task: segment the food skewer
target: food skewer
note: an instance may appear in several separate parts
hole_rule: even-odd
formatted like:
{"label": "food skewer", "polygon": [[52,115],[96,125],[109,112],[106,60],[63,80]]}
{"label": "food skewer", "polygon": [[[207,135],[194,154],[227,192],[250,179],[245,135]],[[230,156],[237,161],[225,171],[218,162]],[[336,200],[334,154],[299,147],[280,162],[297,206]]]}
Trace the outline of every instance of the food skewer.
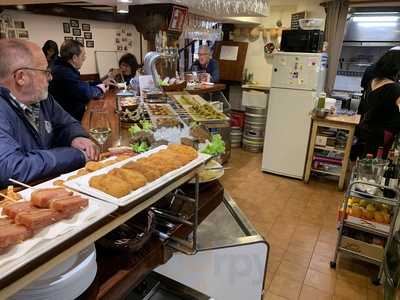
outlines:
{"label": "food skewer", "polygon": [[[5,199],[9,200],[10,201],[16,202],[19,201],[2,193],[0,193],[0,196],[4,198]],[[0,202],[1,203],[3,201],[5,201],[3,200],[1,201]]]}
{"label": "food skewer", "polygon": [[24,187],[29,188],[35,188],[31,186],[16,180],[11,178],[9,178],[9,181],[17,184]]}

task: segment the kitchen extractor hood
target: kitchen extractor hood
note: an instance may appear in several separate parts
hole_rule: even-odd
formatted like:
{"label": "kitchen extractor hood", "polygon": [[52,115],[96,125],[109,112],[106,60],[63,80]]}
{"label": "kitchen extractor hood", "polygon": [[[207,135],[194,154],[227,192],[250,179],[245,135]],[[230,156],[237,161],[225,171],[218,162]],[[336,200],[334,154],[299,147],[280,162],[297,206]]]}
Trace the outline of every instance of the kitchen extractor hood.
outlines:
{"label": "kitchen extractor hood", "polygon": [[344,40],[344,46],[387,47],[395,46],[400,44],[400,12],[399,8],[392,9],[386,8],[385,11],[366,11],[364,10],[354,11],[349,14],[347,22]]}

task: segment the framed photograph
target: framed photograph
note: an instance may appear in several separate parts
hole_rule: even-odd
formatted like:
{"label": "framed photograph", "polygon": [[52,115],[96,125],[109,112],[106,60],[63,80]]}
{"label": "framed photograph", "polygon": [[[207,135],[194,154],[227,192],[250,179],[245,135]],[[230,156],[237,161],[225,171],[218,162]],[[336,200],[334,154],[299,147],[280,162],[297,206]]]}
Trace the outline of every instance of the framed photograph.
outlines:
{"label": "framed photograph", "polygon": [[118,38],[115,39],[116,44],[119,44],[120,43],[120,39]]}
{"label": "framed photograph", "polygon": [[71,36],[65,36],[64,39],[65,41],[69,40],[73,40],[73,37]]}
{"label": "framed photograph", "polygon": [[132,36],[132,32],[129,31],[125,34],[129,37]]}
{"label": "framed photograph", "polygon": [[86,40],[86,47],[89,48],[94,48],[94,41],[92,40]]}
{"label": "framed photograph", "polygon": [[25,26],[24,21],[14,21],[14,27],[17,29],[25,29]]}
{"label": "framed photograph", "polygon": [[63,32],[66,33],[71,33],[71,31],[70,24],[68,23],[63,23]]}
{"label": "framed photograph", "polygon": [[117,31],[116,36],[120,37],[122,35],[120,34],[122,33],[118,32]]}
{"label": "framed photograph", "polygon": [[74,19],[70,19],[70,23],[71,27],[78,28],[79,28],[79,20]]}
{"label": "framed photograph", "polygon": [[10,29],[7,31],[7,35],[8,39],[15,39],[16,37],[16,31],[14,29]]}
{"label": "framed photograph", "polygon": [[14,26],[12,17],[8,15],[4,15],[3,18],[5,25],[5,27],[9,28],[13,28]]}
{"label": "framed photograph", "polygon": [[128,42],[128,46],[131,47],[133,46],[133,44],[132,40],[129,40]]}
{"label": "framed photograph", "polygon": [[5,29],[5,27],[2,19],[0,19],[0,31],[4,31]]}
{"label": "framed photograph", "polygon": [[82,37],[75,37],[75,40],[79,41],[81,44],[85,45],[84,42],[84,38]]}
{"label": "framed photograph", "polygon": [[1,31],[0,34],[0,39],[7,39],[7,35],[6,32]]}
{"label": "framed photograph", "polygon": [[21,39],[29,39],[29,34],[27,30],[18,30],[17,33],[18,38]]}
{"label": "framed photograph", "polygon": [[172,31],[179,31],[177,32],[183,31],[184,24],[188,14],[188,8],[173,6],[172,16],[171,17],[168,29]]}
{"label": "framed photograph", "polygon": [[127,40],[127,38],[123,37],[122,40],[122,42],[126,42]]}
{"label": "framed photograph", "polygon": [[122,45],[118,45],[117,48],[118,51],[122,51],[123,49]]}
{"label": "framed photograph", "polygon": [[90,24],[88,24],[82,23],[82,31],[90,31]]}
{"label": "framed photograph", "polygon": [[81,29],[77,28],[73,28],[72,30],[73,36],[81,36]]}
{"label": "framed photograph", "polygon": [[84,38],[90,40],[92,39],[92,33],[90,32],[84,32],[83,35],[84,33]]}

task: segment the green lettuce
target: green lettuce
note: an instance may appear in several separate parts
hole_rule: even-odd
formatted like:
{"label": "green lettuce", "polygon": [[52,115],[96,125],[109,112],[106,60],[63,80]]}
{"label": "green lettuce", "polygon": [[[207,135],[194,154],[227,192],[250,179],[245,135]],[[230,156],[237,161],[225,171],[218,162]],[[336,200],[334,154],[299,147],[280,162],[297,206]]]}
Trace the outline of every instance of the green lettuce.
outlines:
{"label": "green lettuce", "polygon": [[211,143],[208,144],[202,152],[203,153],[208,154],[214,156],[222,154],[226,153],[225,152],[225,143],[222,139],[221,135],[219,134],[217,134],[212,136],[212,140]]}
{"label": "green lettuce", "polygon": [[150,148],[145,141],[143,141],[141,142],[139,144],[139,142],[132,145],[131,146],[133,151],[137,153],[142,153],[148,151]]}

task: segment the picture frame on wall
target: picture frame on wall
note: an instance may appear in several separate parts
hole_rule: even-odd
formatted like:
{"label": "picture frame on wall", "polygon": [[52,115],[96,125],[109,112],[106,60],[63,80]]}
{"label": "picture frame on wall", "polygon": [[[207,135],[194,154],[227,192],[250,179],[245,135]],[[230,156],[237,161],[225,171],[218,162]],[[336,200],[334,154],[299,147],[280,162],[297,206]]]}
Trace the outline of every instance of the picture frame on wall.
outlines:
{"label": "picture frame on wall", "polygon": [[73,37],[71,36],[65,36],[64,39],[65,41],[69,40],[73,40]]}
{"label": "picture frame on wall", "polygon": [[15,39],[16,37],[16,31],[14,29],[10,29],[7,31],[7,35],[8,39]]}
{"label": "picture frame on wall", "polygon": [[5,24],[5,27],[9,28],[13,28],[13,26],[14,26],[12,17],[8,15],[3,15],[3,19]]}
{"label": "picture frame on wall", "polygon": [[82,23],[82,31],[90,31],[90,24]]}
{"label": "picture frame on wall", "polygon": [[86,40],[86,47],[89,48],[94,48],[94,41],[92,40]]}
{"label": "picture frame on wall", "polygon": [[28,30],[18,30],[17,33],[18,38],[21,39],[29,39],[29,34]]}
{"label": "picture frame on wall", "polygon": [[6,32],[2,31],[0,33],[0,39],[6,39],[7,37],[7,36]]}
{"label": "picture frame on wall", "polygon": [[83,35],[84,33],[84,38],[90,40],[92,39],[92,33],[90,32],[84,32]]}
{"label": "picture frame on wall", "polygon": [[74,19],[70,19],[70,23],[71,27],[75,28],[79,28],[79,20]]}
{"label": "picture frame on wall", "polygon": [[71,30],[70,23],[63,23],[63,32],[66,33],[71,33]]}
{"label": "picture frame on wall", "polygon": [[81,44],[85,45],[84,40],[84,38],[82,37],[75,37],[75,40],[79,41]]}
{"label": "picture frame on wall", "polygon": [[25,26],[24,21],[14,21],[14,27],[17,29],[25,29]]}
{"label": "picture frame on wall", "polygon": [[4,31],[5,29],[5,27],[2,19],[0,19],[0,31]]}
{"label": "picture frame on wall", "polygon": [[73,36],[81,36],[81,29],[77,28],[73,28],[72,30]]}

